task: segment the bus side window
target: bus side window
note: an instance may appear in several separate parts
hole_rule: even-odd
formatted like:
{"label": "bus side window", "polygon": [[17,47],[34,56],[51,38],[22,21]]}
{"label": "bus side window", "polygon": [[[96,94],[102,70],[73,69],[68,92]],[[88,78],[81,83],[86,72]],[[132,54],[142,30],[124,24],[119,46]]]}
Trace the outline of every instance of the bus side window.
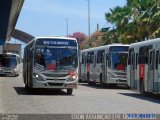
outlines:
{"label": "bus side window", "polygon": [[91,52],[90,58],[91,56],[90,60],[90,64],[91,62],[93,65],[94,61],[94,52]]}
{"label": "bus side window", "polygon": [[81,63],[84,64],[84,54],[82,54],[82,58],[80,59],[82,59]]}
{"label": "bus side window", "polygon": [[111,67],[111,62],[110,57],[110,53],[108,54],[106,54],[106,56],[108,63],[108,67]]}
{"label": "bus side window", "polygon": [[87,63],[90,63],[90,55],[91,54],[87,53]]}
{"label": "bus side window", "polygon": [[158,63],[159,55],[159,51],[156,51],[156,69],[158,69]]}
{"label": "bus side window", "polygon": [[136,53],[136,66],[135,66],[137,70],[138,60],[138,53]]}
{"label": "bus side window", "polygon": [[97,62],[96,59],[96,53],[94,56],[94,67],[95,67]]}
{"label": "bus side window", "polygon": [[84,63],[86,67],[87,59],[87,58],[84,54]]}
{"label": "bus side window", "polygon": [[99,50],[97,53],[97,63],[102,63],[103,62],[102,58],[103,60],[104,50]]}
{"label": "bus side window", "polygon": [[[160,63],[160,54],[159,55],[159,65]],[[160,53],[160,51],[158,52]]]}

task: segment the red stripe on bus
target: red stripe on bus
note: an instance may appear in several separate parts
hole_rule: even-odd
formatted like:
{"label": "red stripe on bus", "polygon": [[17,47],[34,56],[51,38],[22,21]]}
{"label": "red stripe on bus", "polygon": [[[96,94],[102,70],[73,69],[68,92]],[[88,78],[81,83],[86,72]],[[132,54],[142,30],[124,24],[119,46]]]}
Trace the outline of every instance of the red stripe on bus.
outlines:
{"label": "red stripe on bus", "polygon": [[139,67],[139,78],[140,80],[144,80],[145,70],[145,65],[144,64],[140,64]]}

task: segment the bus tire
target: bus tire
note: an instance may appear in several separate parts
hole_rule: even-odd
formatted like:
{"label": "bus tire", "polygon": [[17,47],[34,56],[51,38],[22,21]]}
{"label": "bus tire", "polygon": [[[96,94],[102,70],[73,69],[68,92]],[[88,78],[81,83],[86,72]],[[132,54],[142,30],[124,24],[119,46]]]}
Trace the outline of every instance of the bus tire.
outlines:
{"label": "bus tire", "polygon": [[89,85],[92,85],[92,82],[90,81],[90,77],[88,72],[87,74],[87,81]]}
{"label": "bus tire", "polygon": [[144,81],[142,80],[140,80],[140,94],[144,96],[146,95],[146,93],[144,87]]}
{"label": "bus tire", "polygon": [[19,75],[20,74],[15,74],[15,77],[18,77]]}
{"label": "bus tire", "polygon": [[67,95],[72,95],[73,91],[73,89],[67,89]]}
{"label": "bus tire", "polygon": [[99,77],[100,81],[102,87],[106,87],[106,85],[107,84],[103,83],[102,78],[102,72],[100,75],[100,79]]}
{"label": "bus tire", "polygon": [[103,84],[102,79],[102,72],[100,75],[100,83]]}
{"label": "bus tire", "polygon": [[79,77],[78,83],[82,83],[82,79],[80,78]]}
{"label": "bus tire", "polygon": [[25,89],[29,90],[29,87],[26,83],[25,85]]}
{"label": "bus tire", "polygon": [[29,93],[34,94],[35,94],[36,90],[35,88],[28,87]]}
{"label": "bus tire", "polygon": [[130,89],[132,88],[128,85],[126,85],[126,89]]}

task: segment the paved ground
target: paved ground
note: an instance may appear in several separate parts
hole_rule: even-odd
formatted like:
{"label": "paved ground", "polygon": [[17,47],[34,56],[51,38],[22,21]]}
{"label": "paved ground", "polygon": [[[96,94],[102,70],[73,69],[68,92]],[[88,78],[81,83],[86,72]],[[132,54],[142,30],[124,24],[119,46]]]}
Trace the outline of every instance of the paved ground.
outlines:
{"label": "paved ground", "polygon": [[24,87],[24,86],[21,74],[19,77],[0,77],[0,113],[7,113],[30,114],[41,114],[70,113],[160,113],[160,99],[158,98],[153,98],[153,96],[150,96],[144,97],[133,91],[126,89],[120,88],[102,88],[100,85],[90,86],[84,83],[79,85],[78,89],[77,89],[73,91],[73,95],[69,96],[67,95],[65,90],[61,91],[49,90],[41,90],[35,94],[33,95],[29,94],[29,93]]}

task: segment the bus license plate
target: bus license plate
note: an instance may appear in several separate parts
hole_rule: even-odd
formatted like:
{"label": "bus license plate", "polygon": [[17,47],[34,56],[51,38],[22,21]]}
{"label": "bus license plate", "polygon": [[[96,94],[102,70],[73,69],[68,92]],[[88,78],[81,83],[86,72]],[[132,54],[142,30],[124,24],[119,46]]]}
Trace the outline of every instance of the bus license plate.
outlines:
{"label": "bus license plate", "polygon": [[69,88],[77,88],[77,85],[75,84],[67,84],[66,87]]}

